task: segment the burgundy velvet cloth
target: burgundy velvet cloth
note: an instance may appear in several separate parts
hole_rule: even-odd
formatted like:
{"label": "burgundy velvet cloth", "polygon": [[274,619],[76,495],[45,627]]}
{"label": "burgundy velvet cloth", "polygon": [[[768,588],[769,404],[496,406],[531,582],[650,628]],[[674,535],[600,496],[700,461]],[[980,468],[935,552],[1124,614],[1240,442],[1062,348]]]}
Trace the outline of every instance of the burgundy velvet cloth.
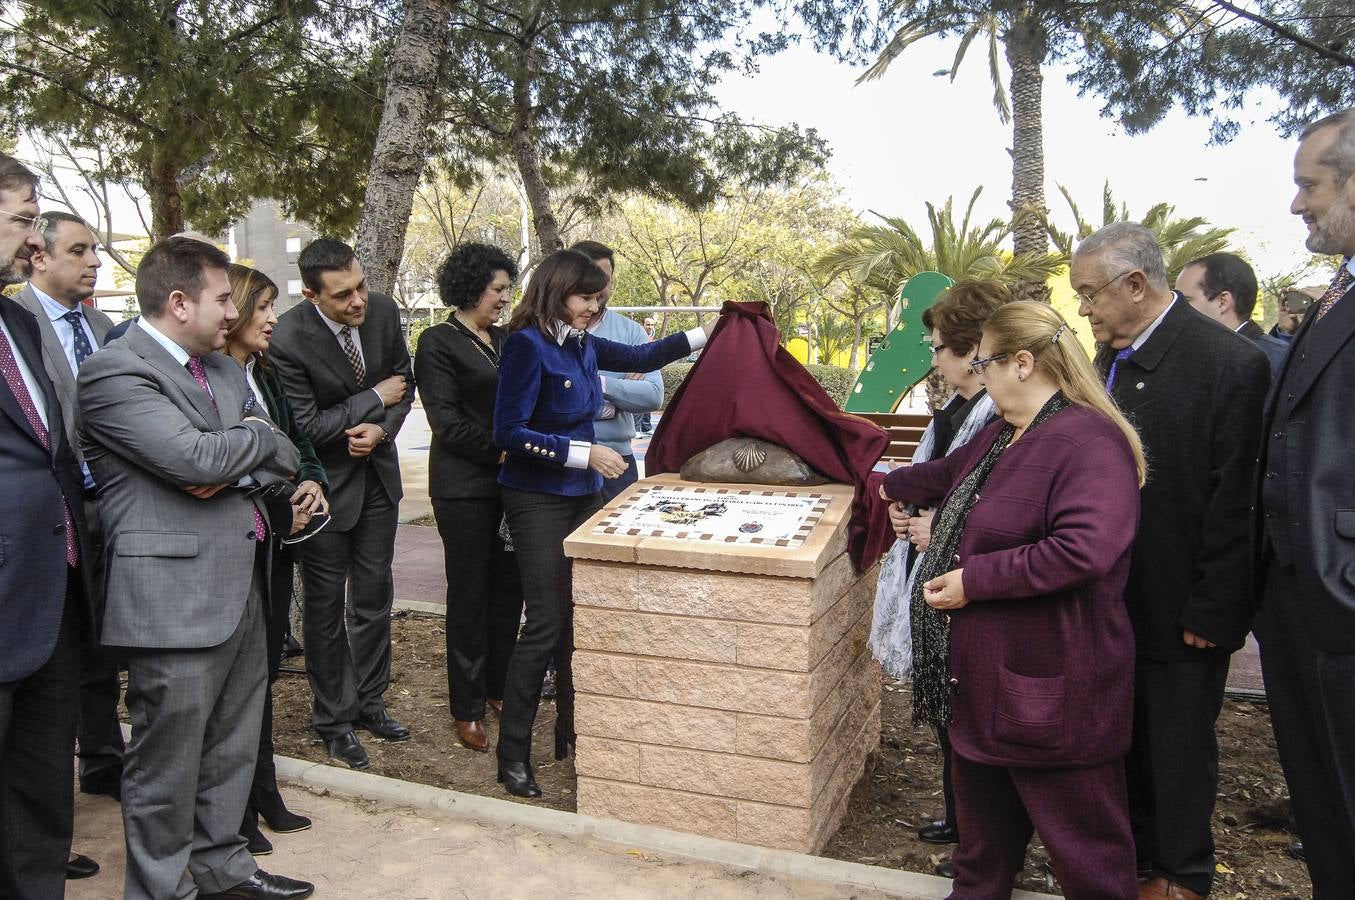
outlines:
{"label": "burgundy velvet cloth", "polygon": [[726,302],[709,342],[687,378],[670,400],[645,456],[647,475],[678,471],[690,457],[723,440],[738,436],[759,438],[788,448],[833,482],[851,483],[856,489],[848,538],[852,561],[859,571],[870,567],[881,551],[866,552],[870,505],[865,481],[890,442],[886,432],[868,420],[842,412],[809,372],[779,344],[779,333],[764,302]]}

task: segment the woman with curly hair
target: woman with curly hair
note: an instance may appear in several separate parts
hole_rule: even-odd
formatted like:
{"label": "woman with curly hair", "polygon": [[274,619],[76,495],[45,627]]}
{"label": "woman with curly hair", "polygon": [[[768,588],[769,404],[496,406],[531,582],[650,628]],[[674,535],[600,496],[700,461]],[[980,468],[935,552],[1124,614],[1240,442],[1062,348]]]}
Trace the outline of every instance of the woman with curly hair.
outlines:
{"label": "woman with curly hair", "polygon": [[438,281],[440,300],[453,311],[449,321],[427,328],[419,338],[413,366],[432,437],[429,465],[429,493],[444,550],[446,581],[446,643],[449,701],[459,742],[471,750],[486,752],[488,745],[483,723],[486,707],[500,711],[509,659],[513,652],[523,603],[516,562],[502,530],[503,510],[497,478],[503,453],[495,444],[492,429],[499,363],[506,332],[496,324],[509,305],[518,266],[500,249],[490,245],[471,243],[457,245],[441,267]]}

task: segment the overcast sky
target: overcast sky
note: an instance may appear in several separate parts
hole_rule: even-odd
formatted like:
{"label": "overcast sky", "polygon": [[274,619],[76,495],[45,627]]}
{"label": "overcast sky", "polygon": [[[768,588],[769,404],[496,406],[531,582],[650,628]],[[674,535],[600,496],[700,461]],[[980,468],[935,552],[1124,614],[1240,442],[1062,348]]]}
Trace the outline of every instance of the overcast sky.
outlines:
{"label": "overcast sky", "polygon": [[[801,45],[763,63],[758,76],[728,80],[717,90],[723,106],[766,123],[796,122],[817,128],[829,140],[834,154],[828,165],[853,207],[901,216],[925,226],[925,201],[940,203],[952,194],[961,209],[976,186],[985,187],[978,206],[984,218],[1006,217],[1010,186],[1010,125],[1002,125],[994,108],[985,51],[976,40],[954,83],[931,73],[951,66],[956,41],[932,38],[909,48],[879,81],[854,86],[858,70]],[[1099,114],[1100,102],[1092,95],[1080,99],[1061,68],[1047,66],[1044,84],[1044,135],[1047,202],[1058,225],[1067,230],[1072,218],[1056,184],[1067,185],[1088,220],[1100,222],[1102,185],[1108,179],[1116,199],[1139,216],[1158,201],[1175,203],[1179,215],[1200,215],[1217,224],[1238,227],[1235,244],[1245,248],[1263,277],[1291,267],[1305,258],[1303,224],[1287,211],[1292,194],[1292,157],[1297,142],[1279,137],[1260,101],[1232,144],[1208,147],[1208,122],[1175,112],[1149,134],[1131,137]]]}

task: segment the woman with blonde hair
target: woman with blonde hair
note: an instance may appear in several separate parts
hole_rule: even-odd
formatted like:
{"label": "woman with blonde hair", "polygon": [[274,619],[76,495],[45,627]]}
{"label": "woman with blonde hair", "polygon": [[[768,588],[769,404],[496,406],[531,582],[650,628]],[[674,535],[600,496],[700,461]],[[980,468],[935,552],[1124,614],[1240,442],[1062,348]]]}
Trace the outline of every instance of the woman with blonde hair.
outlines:
{"label": "woman with blonde hair", "polygon": [[[233,302],[239,315],[229,326],[222,353],[234,359],[243,371],[257,410],[267,415],[296,446],[301,460],[293,493],[277,499],[287,501],[269,504],[270,520],[277,516],[293,518],[290,522],[270,522],[270,531],[277,537],[296,537],[297,532],[328,511],[326,474],[309,439],[296,425],[280,381],[266,359],[274,324],[278,321],[273,307],[279,292],[273,281],[264,273],[236,263],[226,269]],[[247,839],[249,851],[257,855],[271,852],[271,844],[257,826],[260,815],[274,833],[287,833],[309,829],[312,821],[287,809],[277,786],[272,737],[272,686],[278,676],[289,619],[293,585],[293,547],[274,542],[270,581],[265,596],[268,678],[254,779],[240,834]]]}
{"label": "woman with blonde hair", "polygon": [[1134,666],[1133,634],[1123,599],[1146,465],[1139,437],[1112,403],[1068,324],[1045,303],[1017,302],[1000,307],[985,323],[973,367],[1002,417],[945,459],[896,470],[886,477],[881,493],[889,500],[938,507],[929,550],[920,566],[912,600],[914,651],[914,720],[949,727],[960,842],[954,857],[954,898],[1008,897],[1033,829],[1040,831],[1065,895],[1136,898],[1137,885],[1122,758],[1129,748]]}

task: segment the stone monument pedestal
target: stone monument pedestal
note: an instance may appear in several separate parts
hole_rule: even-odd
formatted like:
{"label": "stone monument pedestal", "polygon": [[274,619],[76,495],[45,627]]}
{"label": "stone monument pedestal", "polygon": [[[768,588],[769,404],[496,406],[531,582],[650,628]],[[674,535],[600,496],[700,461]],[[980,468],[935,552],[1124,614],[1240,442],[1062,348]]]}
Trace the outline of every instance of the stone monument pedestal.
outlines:
{"label": "stone monument pedestal", "polygon": [[805,488],[690,483],[667,474],[642,481],[573,532],[564,545],[574,564],[578,812],[806,853],[819,850],[837,828],[868,753],[879,745],[880,675],[867,647],[877,570],[857,576],[845,551],[851,487],[836,484]]}

